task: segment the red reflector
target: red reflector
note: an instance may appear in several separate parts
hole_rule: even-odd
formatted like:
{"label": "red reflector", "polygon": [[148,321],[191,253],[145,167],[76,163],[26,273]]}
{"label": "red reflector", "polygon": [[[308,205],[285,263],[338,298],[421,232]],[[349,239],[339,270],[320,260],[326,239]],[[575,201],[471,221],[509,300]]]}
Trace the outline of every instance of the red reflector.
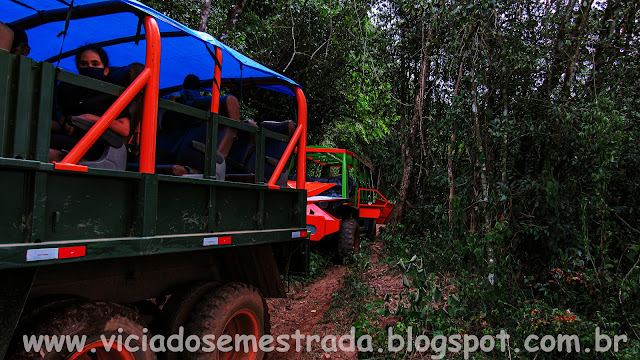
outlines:
{"label": "red reflector", "polygon": [[76,247],[67,247],[59,248],[58,251],[58,259],[70,258],[81,257],[86,255],[86,246],[78,246]]}
{"label": "red reflector", "polygon": [[229,236],[225,237],[219,237],[218,240],[218,244],[221,245],[226,245],[231,244],[231,237]]}
{"label": "red reflector", "polygon": [[300,233],[300,237],[307,237],[308,233],[307,231],[301,231]]}

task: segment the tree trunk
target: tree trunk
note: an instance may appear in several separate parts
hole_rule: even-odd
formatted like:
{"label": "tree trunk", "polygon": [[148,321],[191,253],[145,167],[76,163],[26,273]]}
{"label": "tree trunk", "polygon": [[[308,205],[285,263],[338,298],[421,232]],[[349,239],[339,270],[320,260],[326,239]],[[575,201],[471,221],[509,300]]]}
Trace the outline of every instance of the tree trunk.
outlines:
{"label": "tree trunk", "polygon": [[571,21],[572,17],[573,9],[576,0],[568,0],[563,13],[561,8],[562,2],[558,0],[556,10],[557,16],[562,17],[557,29],[557,35],[555,39],[550,60],[550,68],[540,88],[542,97],[544,99],[548,99],[559,81],[563,68],[563,59],[566,53],[565,42],[567,34],[567,23]]}
{"label": "tree trunk", "polygon": [[563,84],[562,91],[563,100],[568,100],[573,82],[574,76],[579,58],[580,50],[586,29],[591,8],[591,3],[582,1],[576,21],[576,23],[570,32],[569,39],[572,41],[571,46],[567,51],[569,57]]}
{"label": "tree trunk", "polygon": [[244,8],[250,0],[241,0],[236,4],[232,4],[229,9],[227,13],[227,17],[225,22],[225,26],[219,36],[219,40],[223,42],[229,37],[229,32],[233,29],[241,14]]}
{"label": "tree trunk", "polygon": [[[448,203],[449,207],[448,211],[449,227],[451,230],[453,227],[453,200],[455,193],[454,179],[453,172],[453,152],[455,145],[456,136],[457,130],[457,123],[455,117],[453,120],[453,132],[451,137],[451,141],[449,145],[448,154],[448,170],[449,192],[449,196]],[[457,81],[453,92],[454,98],[458,93],[459,87],[462,79],[465,57],[466,59],[466,53],[462,59],[460,63]]]}
{"label": "tree trunk", "polygon": [[615,17],[617,12],[620,7],[620,3],[616,1],[608,1],[602,17],[600,21],[600,30],[598,38],[598,44],[595,50],[593,69],[591,74],[592,80],[590,83],[594,85],[593,94],[594,98],[596,97],[602,84],[604,79],[608,75],[601,69],[605,64],[608,57],[613,51],[615,45],[613,42],[613,38],[616,33],[616,29],[617,23]]}
{"label": "tree trunk", "polygon": [[203,0],[201,15],[199,28],[197,29],[200,31],[206,32],[207,30],[207,26],[208,20],[211,4],[211,0]]}
{"label": "tree trunk", "polygon": [[420,65],[420,86],[416,95],[413,115],[409,127],[409,131],[402,146],[402,155],[404,160],[402,181],[400,189],[399,200],[394,219],[393,228],[395,232],[397,223],[403,218],[408,195],[411,183],[411,179],[413,174],[413,167],[416,137],[418,126],[422,118],[423,103],[426,84],[426,77],[430,63],[429,57],[430,49],[430,45],[433,35],[433,29],[429,28],[426,41],[423,39],[421,60]]}

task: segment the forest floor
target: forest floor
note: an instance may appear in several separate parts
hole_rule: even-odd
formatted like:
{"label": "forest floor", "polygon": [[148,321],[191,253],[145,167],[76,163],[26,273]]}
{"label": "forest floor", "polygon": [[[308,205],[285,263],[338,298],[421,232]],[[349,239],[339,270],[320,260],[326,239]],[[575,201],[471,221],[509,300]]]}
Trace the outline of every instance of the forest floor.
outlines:
{"label": "forest floor", "polygon": [[[355,262],[350,265],[334,265],[328,268],[322,277],[304,285],[293,286],[286,298],[268,300],[271,323],[271,333],[275,338],[284,334],[295,334],[297,329],[304,335],[318,335],[321,339],[327,335],[334,335],[338,338],[350,332],[351,328],[366,309],[365,304],[379,304],[384,303],[392,309],[397,307],[398,294],[403,290],[402,277],[396,269],[383,261],[383,244],[379,241],[371,243],[365,250],[365,260]],[[285,352],[274,352],[269,355],[269,359],[285,360],[294,359],[357,359],[357,353],[340,351],[334,352],[324,352],[318,340],[312,342],[311,352],[306,349],[306,340],[302,340],[303,352],[295,352],[295,340],[290,340],[291,351]],[[373,322],[383,330],[387,325],[395,322],[396,318],[373,315]],[[383,298],[390,293],[386,302]]]}

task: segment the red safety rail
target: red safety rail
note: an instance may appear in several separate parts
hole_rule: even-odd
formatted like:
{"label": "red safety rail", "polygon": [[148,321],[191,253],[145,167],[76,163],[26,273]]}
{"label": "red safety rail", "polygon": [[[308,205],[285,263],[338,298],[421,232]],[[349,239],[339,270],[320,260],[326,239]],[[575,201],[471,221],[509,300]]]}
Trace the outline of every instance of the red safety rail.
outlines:
{"label": "red safety rail", "polygon": [[161,37],[156,20],[152,17],[146,15],[144,23],[146,36],[146,53],[145,68],[141,73],[118,98],[65,157],[61,162],[54,165],[56,169],[86,172],[88,167],[77,164],[91,147],[109,127],[116,118],[145,86],[144,102],[141,131],[140,172],[153,174],[155,166],[155,156],[159,83],[161,44]]}
{"label": "red safety rail", "polygon": [[[354,158],[363,163],[367,168],[372,166],[354,153],[345,149],[325,148],[319,148],[313,147],[307,149],[307,153],[334,153],[345,154]],[[307,159],[313,161],[322,165],[327,165],[315,159],[311,156],[307,156]],[[343,166],[341,165],[333,165],[336,166]],[[351,164],[347,166],[352,167]]]}
{"label": "red safety rail", "polygon": [[298,106],[298,125],[275,170],[267,184],[270,189],[277,189],[281,188],[276,183],[278,180],[297,144],[298,147],[297,152],[297,168],[296,189],[305,189],[306,161],[307,123],[307,104],[305,96],[300,87],[294,89]]}
{"label": "red safety rail", "polygon": [[[376,189],[371,189],[360,188],[358,191],[356,201],[358,208],[362,205],[374,207],[385,207],[388,202],[388,200]],[[365,191],[374,192],[378,194],[383,201],[383,203],[378,203],[378,202],[370,204],[366,203],[360,203],[361,196],[360,195],[361,191]]]}
{"label": "red safety rail", "polygon": [[[356,199],[356,205],[358,208],[359,213],[359,217],[364,218],[374,219],[378,219],[381,215],[384,209],[390,205],[388,201],[378,190],[374,189],[369,189],[359,188]],[[361,191],[365,191],[377,193],[381,199],[376,198],[374,202],[370,203],[361,203]]]}

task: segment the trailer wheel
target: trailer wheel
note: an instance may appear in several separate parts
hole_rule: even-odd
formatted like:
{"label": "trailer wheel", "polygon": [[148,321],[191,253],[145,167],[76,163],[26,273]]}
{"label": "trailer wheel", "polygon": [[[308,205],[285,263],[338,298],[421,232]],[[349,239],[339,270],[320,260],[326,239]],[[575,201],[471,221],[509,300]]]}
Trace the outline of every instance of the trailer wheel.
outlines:
{"label": "trailer wheel", "polygon": [[[256,288],[248,285],[239,283],[228,283],[205,295],[195,307],[190,321],[185,330],[185,334],[195,335],[202,339],[202,345],[199,351],[184,354],[186,359],[236,360],[241,359],[260,360],[264,358],[264,352],[257,346],[262,336],[268,334],[268,311],[265,300]],[[218,349],[218,339],[223,335],[228,335],[232,341],[223,345],[231,351]],[[256,340],[236,343],[236,335],[251,337]],[[209,336],[209,341],[206,340],[205,336]],[[244,344],[248,344],[246,349]]]}
{"label": "trailer wheel", "polygon": [[[170,336],[179,333],[179,328],[186,325],[194,308],[202,298],[204,296],[221,285],[217,282],[197,282],[174,290],[164,306],[158,318],[154,322],[154,332],[163,335],[168,338]],[[175,360],[181,359],[182,354],[168,351],[157,355],[160,359]]]}
{"label": "trailer wheel", "polygon": [[[10,359],[35,359],[102,360],[155,360],[157,356],[146,346],[143,352],[142,339],[152,337],[145,330],[144,322],[137,313],[128,308],[117,304],[98,302],[79,301],[60,308],[40,314],[38,321],[27,331],[14,337],[14,350]],[[60,352],[55,349],[48,351],[44,346],[38,351],[26,351],[23,344],[23,335],[37,337],[41,335],[58,336],[68,336],[79,339],[86,337],[83,349],[74,348],[69,349],[65,343]],[[109,345],[105,346],[102,340],[102,336],[109,342],[114,339]]]}
{"label": "trailer wheel", "polygon": [[341,257],[345,258],[352,254],[358,253],[360,248],[360,237],[358,219],[349,218],[341,221],[338,243],[338,252]]}

